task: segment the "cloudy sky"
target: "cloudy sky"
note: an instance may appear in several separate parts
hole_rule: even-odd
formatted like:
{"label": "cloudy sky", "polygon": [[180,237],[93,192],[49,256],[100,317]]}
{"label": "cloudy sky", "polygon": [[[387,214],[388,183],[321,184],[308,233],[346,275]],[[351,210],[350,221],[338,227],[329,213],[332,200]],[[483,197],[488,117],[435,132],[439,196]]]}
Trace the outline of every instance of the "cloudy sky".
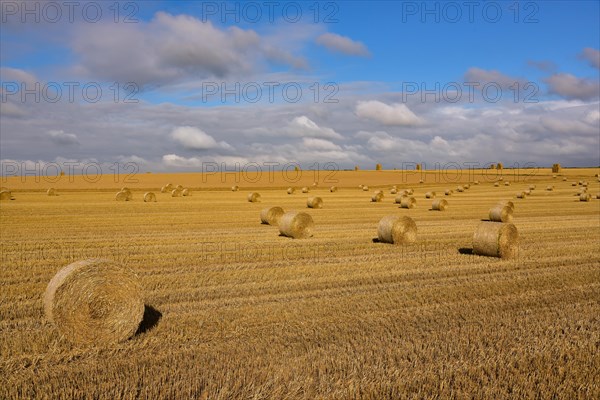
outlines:
{"label": "cloudy sky", "polygon": [[47,163],[134,163],[143,171],[196,171],[206,162],[223,163],[233,170],[236,163],[299,163],[304,167],[334,163],[340,168],[372,169],[379,162],[386,168],[401,168],[404,163],[503,162],[505,166],[532,164],[547,166],[557,162],[567,166],[596,166],[600,164],[600,11],[598,1],[483,2],[195,2],[20,2],[2,1],[0,75],[0,157],[4,165],[43,165]]}

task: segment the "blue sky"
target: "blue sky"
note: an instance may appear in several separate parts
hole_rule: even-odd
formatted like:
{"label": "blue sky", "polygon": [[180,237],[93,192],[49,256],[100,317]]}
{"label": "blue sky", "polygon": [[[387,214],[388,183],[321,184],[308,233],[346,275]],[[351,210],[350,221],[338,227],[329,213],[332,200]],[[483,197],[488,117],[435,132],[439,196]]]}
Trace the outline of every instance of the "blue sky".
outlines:
{"label": "blue sky", "polygon": [[[278,2],[270,22],[268,2],[155,2],[119,3],[116,23],[113,2],[81,2],[91,10],[101,6],[102,17],[93,23],[78,8],[71,22],[63,5],[61,17],[52,22],[53,10],[36,10],[22,21],[22,2],[2,3],[1,44],[2,117],[0,121],[3,161],[35,163],[72,161],[135,162],[149,170],[196,170],[204,161],[239,162],[294,160],[302,164],[334,162],[343,168],[380,162],[391,169],[400,155],[404,161],[494,161],[582,166],[600,164],[599,87],[600,3],[595,1],[473,2],[471,10],[464,2]],[[78,82],[74,101],[51,102],[46,98],[36,101],[16,89],[39,82],[42,88],[51,81],[65,89],[65,82]],[[103,91],[97,102],[91,103],[78,88],[96,81]],[[501,100],[491,101],[479,91],[484,84],[500,90]],[[301,88],[302,98],[296,103],[282,93],[281,87]],[[467,99],[465,81],[477,84],[474,100]],[[231,95],[221,99],[221,84],[240,95],[240,102]],[[276,83],[273,101],[268,101],[266,81]],[[437,93],[424,98],[417,86]],[[262,94],[261,101],[252,102],[257,86]],[[124,23],[125,15],[131,14],[135,23]],[[128,92],[135,103],[123,102]],[[119,87],[119,98],[115,103],[114,88]],[[205,94],[209,86],[217,93]],[[32,148],[31,143],[47,144]],[[133,93],[123,89],[137,87]]]}

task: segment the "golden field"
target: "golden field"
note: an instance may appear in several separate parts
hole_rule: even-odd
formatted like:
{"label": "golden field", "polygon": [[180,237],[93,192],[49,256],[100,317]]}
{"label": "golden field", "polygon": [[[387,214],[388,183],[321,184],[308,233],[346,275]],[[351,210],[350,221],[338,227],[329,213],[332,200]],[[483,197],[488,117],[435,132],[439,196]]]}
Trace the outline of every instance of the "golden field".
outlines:
{"label": "golden field", "polygon": [[[96,183],[68,175],[59,181],[7,178],[1,185],[13,190],[14,201],[0,201],[1,232],[0,307],[0,399],[34,398],[181,399],[286,399],[517,398],[600,399],[600,210],[598,169],[564,169],[555,179],[548,170],[502,172],[510,186],[493,187],[496,172],[478,171],[451,182],[432,172],[403,174],[399,171],[339,171],[325,183],[327,171],[319,171],[319,185],[308,194],[286,195],[287,186],[310,186],[316,178],[306,170],[299,181],[290,183],[279,172],[250,183],[242,177],[193,174],[137,174],[133,183],[122,176],[103,175]],[[71,345],[44,316],[41,298],[49,281],[60,268],[74,261],[94,257],[110,258],[138,273],[144,290],[146,305],[154,309],[140,333],[117,346],[88,348]],[[519,257],[508,260],[471,255],[470,250],[474,229],[498,200],[513,200],[520,239]],[[315,234],[311,239],[295,240],[280,236],[276,227],[260,225],[259,210],[270,205],[308,212],[316,222]],[[378,221],[387,214],[409,215],[418,223],[418,243],[401,246],[376,243]],[[415,209],[400,209],[389,192],[391,185],[415,188]],[[192,197],[177,198],[160,193],[160,187],[169,182],[192,188]],[[571,181],[587,180],[593,201],[580,203]],[[424,196],[431,189],[450,203],[445,212],[429,211],[432,201]],[[443,196],[444,190],[475,179],[481,182],[463,193]],[[135,192],[133,202],[116,202],[114,189],[127,186]],[[306,209],[306,197],[315,195],[323,197],[324,209]],[[538,186],[527,199],[515,199],[515,194],[533,183]],[[246,194],[257,189],[263,197],[260,203],[247,203]],[[383,203],[369,202],[374,189],[385,189]],[[141,198],[147,189],[157,193],[157,203],[144,203]],[[44,190],[55,186],[60,196],[47,197]],[[240,192],[224,190],[234,184],[240,185]],[[358,184],[369,184],[369,193],[358,189]],[[330,194],[331,184],[341,188]]]}

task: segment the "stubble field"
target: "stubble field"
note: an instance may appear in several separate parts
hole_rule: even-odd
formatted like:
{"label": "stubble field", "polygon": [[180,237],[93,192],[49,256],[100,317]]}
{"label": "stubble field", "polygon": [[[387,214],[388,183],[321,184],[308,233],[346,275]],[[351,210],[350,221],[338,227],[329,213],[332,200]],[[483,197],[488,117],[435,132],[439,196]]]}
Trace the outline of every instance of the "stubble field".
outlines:
{"label": "stubble field", "polygon": [[[336,174],[338,192],[329,193],[330,183],[321,183],[309,193],[286,194],[286,188],[311,185],[313,174],[291,184],[279,177],[270,182],[266,174],[259,182],[239,182],[240,192],[231,192],[215,175],[202,182],[197,174],[143,174],[135,184],[111,177],[92,183],[78,179],[66,183],[23,182],[13,177],[1,185],[13,189],[14,201],[1,201],[0,338],[0,399],[30,398],[269,399],[527,398],[600,399],[600,210],[598,169],[571,169],[554,178],[548,170],[531,175],[503,174],[512,185],[496,187],[483,173],[452,182],[427,174],[422,185],[417,174],[401,180],[399,171],[349,171]],[[81,347],[70,344],[43,315],[42,297],[47,283],[60,268],[76,260],[97,257],[110,258],[139,274],[148,311],[141,331],[127,342],[107,347]],[[498,200],[513,200],[520,242],[518,258],[507,260],[471,255],[473,230]],[[314,237],[297,241],[279,235],[277,227],[260,225],[259,210],[270,205],[309,212],[316,224]],[[401,246],[376,243],[378,221],[388,214],[410,215],[418,225],[418,242]],[[416,209],[399,209],[388,188],[415,188]],[[192,187],[192,197],[173,198],[158,189],[167,182]],[[424,196],[431,189],[450,203],[446,212],[430,211],[432,201]],[[588,181],[593,200],[581,203],[571,182]],[[133,202],[115,202],[115,188],[128,185],[134,192]],[[444,190],[476,179],[481,182],[464,192],[445,197]],[[322,196],[324,209],[306,209],[307,196]],[[527,199],[515,199],[515,194],[534,183],[537,187]],[[369,202],[374,189],[384,189],[385,197],[382,203]],[[248,203],[245,196],[252,190],[262,193],[261,203]],[[150,189],[158,195],[157,203],[144,203],[141,196]],[[61,195],[49,198],[43,189],[55,186]],[[368,193],[358,189],[358,184],[369,184]]]}

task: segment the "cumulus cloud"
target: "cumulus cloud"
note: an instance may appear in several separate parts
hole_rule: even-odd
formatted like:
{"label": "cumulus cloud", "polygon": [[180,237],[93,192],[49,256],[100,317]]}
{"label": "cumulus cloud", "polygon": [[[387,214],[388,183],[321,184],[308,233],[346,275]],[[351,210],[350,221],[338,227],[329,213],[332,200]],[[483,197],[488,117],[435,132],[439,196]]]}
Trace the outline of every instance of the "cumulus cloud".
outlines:
{"label": "cumulus cloud", "polygon": [[526,63],[530,66],[545,72],[551,72],[556,71],[557,67],[555,63],[549,60],[542,60],[538,61],[534,60],[530,60]]}
{"label": "cumulus cloud", "polygon": [[410,126],[419,124],[422,122],[420,118],[415,115],[405,104],[397,103],[389,105],[379,101],[372,100],[370,101],[361,101],[357,103],[355,110],[357,116],[361,118],[365,118],[377,121],[385,125]]}
{"label": "cumulus cloud", "polygon": [[262,61],[271,61],[297,68],[307,68],[307,62],[302,58],[294,55],[264,40],[253,30],[245,30],[234,26],[223,29],[215,26],[209,21],[203,21],[188,15],[173,15],[163,12],[157,12],[151,21],[134,24],[114,24],[110,23],[84,24],[76,28],[71,46],[78,59],[78,63],[74,70],[83,75],[122,82],[135,82],[140,86],[170,84],[186,79],[223,78],[253,72]]}
{"label": "cumulus cloud", "polygon": [[488,83],[494,83],[498,84],[501,88],[508,88],[516,83],[523,83],[526,81],[524,79],[520,78],[511,77],[500,72],[496,70],[487,70],[475,67],[470,67],[467,71],[464,76],[465,82],[477,82],[482,86]]}
{"label": "cumulus cloud", "polygon": [[218,142],[211,136],[200,129],[189,126],[182,126],[174,129],[171,134],[172,137],[186,148],[192,150],[206,150],[219,148],[228,150],[233,148],[226,142],[222,141]]}
{"label": "cumulus cloud", "polygon": [[0,113],[3,117],[7,117],[20,118],[26,116],[27,114],[24,110],[15,104],[11,102],[8,101],[3,103],[0,107]]}
{"label": "cumulus cloud", "polygon": [[314,138],[303,138],[303,144],[307,149],[322,150],[327,151],[332,150],[334,151],[341,150],[341,147],[337,145],[330,141],[322,139]]}
{"label": "cumulus cloud", "polygon": [[320,126],[306,116],[295,117],[288,125],[287,130],[291,136],[308,137],[331,139],[341,139],[344,137],[334,130],[335,129]]}
{"label": "cumulus cloud", "polygon": [[361,56],[369,56],[370,53],[366,46],[362,43],[351,39],[347,37],[333,33],[325,33],[317,37],[316,43],[325,47],[331,51],[341,53],[348,55]]}
{"label": "cumulus cloud", "polygon": [[580,55],[580,57],[588,61],[590,65],[598,69],[600,69],[600,51],[596,49],[590,48],[584,48],[584,49]]}
{"label": "cumulus cloud", "polygon": [[5,67],[0,67],[0,77],[3,82],[16,82],[25,84],[28,88],[32,88],[38,80],[34,75],[24,70],[15,68]]}
{"label": "cumulus cloud", "polygon": [[559,95],[565,98],[570,99],[590,100],[600,97],[600,85],[599,81],[585,78],[580,78],[567,73],[559,73],[548,77],[545,81],[548,85],[550,93]]}
{"label": "cumulus cloud", "polygon": [[60,145],[78,145],[80,144],[77,136],[74,134],[65,133],[63,130],[48,130],[47,135],[53,143]]}

